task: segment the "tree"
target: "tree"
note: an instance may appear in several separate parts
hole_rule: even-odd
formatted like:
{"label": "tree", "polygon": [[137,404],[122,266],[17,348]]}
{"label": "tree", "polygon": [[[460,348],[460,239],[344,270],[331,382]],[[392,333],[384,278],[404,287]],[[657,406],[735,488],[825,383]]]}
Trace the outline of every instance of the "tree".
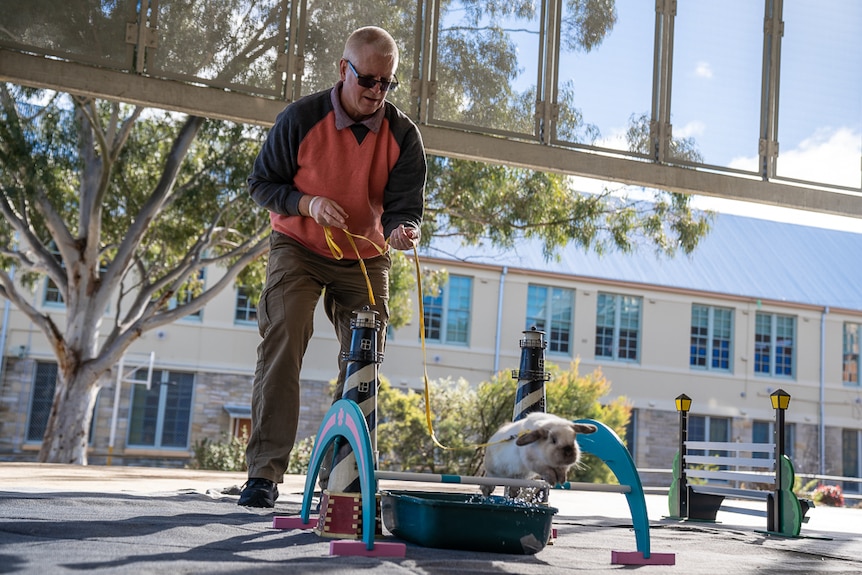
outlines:
{"label": "tree", "polygon": [[[145,333],[202,309],[219,291],[232,284],[248,265],[265,253],[269,219],[252,205],[245,191],[245,176],[258,143],[254,131],[238,125],[159,113],[144,114],[143,108],[4,86],[0,88],[0,212],[4,218],[0,222],[0,296],[8,299],[44,333],[58,360],[58,378],[53,405],[39,456],[40,461],[86,464],[87,432],[101,381],[132,343]],[[36,308],[20,285],[30,286],[40,273],[47,276],[66,306],[65,324],[57,323],[50,313]],[[199,277],[208,266],[222,266],[224,275],[205,287]],[[13,269],[21,274],[13,280]]]}

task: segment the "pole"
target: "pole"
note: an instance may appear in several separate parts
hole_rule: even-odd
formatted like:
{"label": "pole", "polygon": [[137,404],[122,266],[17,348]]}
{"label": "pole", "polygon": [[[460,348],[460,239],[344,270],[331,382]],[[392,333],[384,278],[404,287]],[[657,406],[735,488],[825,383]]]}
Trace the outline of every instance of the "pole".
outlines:
{"label": "pole", "polygon": [[789,395],[782,390],[777,390],[771,397],[775,410],[774,438],[775,448],[775,492],[774,511],[772,519],[771,531],[778,533],[783,532],[782,527],[782,521],[783,503],[782,499],[783,487],[783,460],[785,453],[785,412],[789,399]]}
{"label": "pole", "polygon": [[[366,419],[372,446],[376,458],[376,395],[378,384],[378,366],[382,359],[382,355],[377,352],[377,335],[380,328],[380,321],[376,318],[377,312],[366,306],[361,310],[354,312],[356,316],[351,322],[352,333],[350,351],[342,354],[342,360],[348,361],[342,398],[353,401],[358,405]],[[355,455],[347,442],[339,442],[333,461],[333,465],[327,487],[330,492],[357,493],[361,491],[360,478]]]}
{"label": "pole", "polygon": [[688,498],[689,490],[687,484],[685,455],[686,451],[685,444],[687,436],[688,410],[679,410],[679,478],[678,482],[679,488],[678,492],[679,496],[679,516],[683,518],[688,518]]}

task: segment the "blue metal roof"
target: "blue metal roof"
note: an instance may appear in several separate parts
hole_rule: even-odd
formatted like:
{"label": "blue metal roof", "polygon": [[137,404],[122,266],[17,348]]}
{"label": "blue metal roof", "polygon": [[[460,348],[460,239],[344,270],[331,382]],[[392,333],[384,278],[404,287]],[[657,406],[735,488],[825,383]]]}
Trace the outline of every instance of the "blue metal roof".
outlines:
{"label": "blue metal roof", "polygon": [[421,255],[516,268],[667,287],[688,289],[730,295],[856,310],[862,310],[862,234],[725,214],[716,214],[711,230],[690,256],[680,252],[673,258],[655,254],[652,246],[641,246],[629,255],[613,250],[601,256],[573,247],[562,250],[559,258],[545,261],[540,242],[524,240],[511,250],[485,246],[461,246],[456,239],[435,238],[430,248],[422,251]]}

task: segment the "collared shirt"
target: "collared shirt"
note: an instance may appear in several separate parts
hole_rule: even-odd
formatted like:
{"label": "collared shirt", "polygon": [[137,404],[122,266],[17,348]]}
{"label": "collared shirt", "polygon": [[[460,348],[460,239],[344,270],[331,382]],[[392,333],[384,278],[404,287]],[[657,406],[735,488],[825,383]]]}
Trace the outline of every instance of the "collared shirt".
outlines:
{"label": "collared shirt", "polygon": [[335,125],[336,129],[341,130],[355,124],[361,124],[367,127],[371,132],[376,133],[380,130],[384,117],[384,105],[370,116],[359,122],[354,121],[346,112],[340,102],[340,95],[343,85],[343,81],[338,81],[331,91],[330,98],[335,114]]}

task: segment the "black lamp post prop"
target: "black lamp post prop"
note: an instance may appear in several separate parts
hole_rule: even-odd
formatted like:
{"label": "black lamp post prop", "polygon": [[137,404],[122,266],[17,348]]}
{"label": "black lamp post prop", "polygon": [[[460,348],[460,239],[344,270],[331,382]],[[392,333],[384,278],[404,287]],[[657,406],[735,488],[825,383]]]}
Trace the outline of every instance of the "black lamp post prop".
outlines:
{"label": "black lamp post prop", "polygon": [[[376,316],[377,312],[366,306],[355,313],[355,318],[351,320],[352,338],[349,352],[342,352],[342,361],[348,361],[342,398],[352,400],[358,405],[365,416],[376,458],[376,395],[378,383],[378,365],[382,360],[382,355],[377,352],[377,339],[380,323]],[[328,487],[331,492],[360,493],[360,481],[355,456],[348,442],[340,442],[335,455]]]}
{"label": "black lamp post prop", "polygon": [[679,473],[678,482],[678,499],[679,517],[685,518],[688,517],[688,499],[689,491],[687,487],[685,460],[685,443],[687,439],[687,433],[688,413],[691,407],[692,399],[685,394],[681,394],[675,400],[676,408],[679,413],[679,432],[678,469]]}
{"label": "black lamp post prop", "polygon": [[775,472],[774,511],[771,515],[772,523],[769,528],[774,532],[778,533],[782,532],[783,494],[783,460],[785,453],[785,413],[789,406],[791,396],[782,389],[778,389],[770,395],[772,405],[775,410],[774,438],[775,450]]}
{"label": "black lamp post prop", "polygon": [[531,412],[546,412],[545,382],[549,380],[550,374],[544,371],[544,353],[547,343],[544,339],[544,333],[534,326],[530,329],[523,332],[525,337],[520,342],[521,351],[520,370],[512,370],[512,377],[518,380],[515,403],[513,414],[513,422],[525,418]]}

